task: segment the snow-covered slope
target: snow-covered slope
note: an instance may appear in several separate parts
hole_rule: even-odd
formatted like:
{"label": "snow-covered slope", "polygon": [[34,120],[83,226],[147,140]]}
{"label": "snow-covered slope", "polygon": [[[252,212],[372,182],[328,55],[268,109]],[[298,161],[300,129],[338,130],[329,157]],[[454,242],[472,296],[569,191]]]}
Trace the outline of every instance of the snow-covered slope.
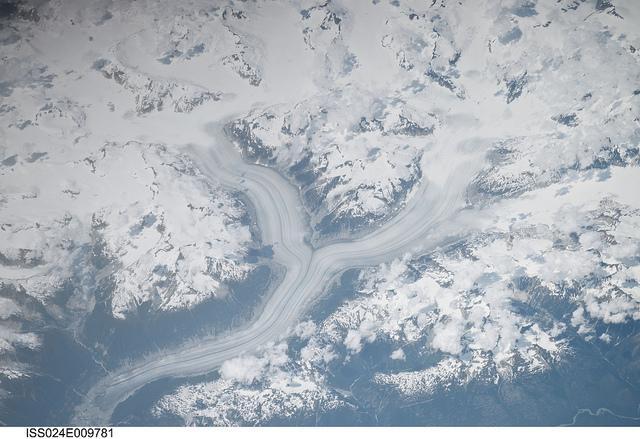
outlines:
{"label": "snow-covered slope", "polygon": [[[410,1],[284,0],[247,2],[38,0],[7,3],[0,19],[0,378],[16,380],[35,372],[20,353],[41,350],[46,330],[56,327],[83,341],[83,323],[99,303],[121,324],[143,309],[154,317],[226,296],[228,283],[244,280],[256,265],[250,249],[261,244],[245,198],[216,181],[215,169],[202,173],[186,145],[212,145],[210,124],[223,125],[245,159],[279,170],[298,189],[317,249],[333,239],[367,238],[367,232],[393,225],[393,218],[423,200],[416,197],[424,187],[448,189],[450,171],[467,152],[478,158],[465,195],[467,208],[449,225],[457,243],[425,254],[418,252],[361,271],[351,293],[320,305],[273,345],[224,363],[218,379],[184,385],[156,402],[152,414],[177,416],[188,424],[246,424],[310,420],[317,412],[368,410],[375,392],[386,392],[406,404],[481,383],[509,383],[553,373],[572,363],[577,341],[602,350],[625,345],[640,318],[638,287],[638,203],[633,190],[639,185],[640,99],[640,8],[633,0],[524,0]],[[445,207],[434,205],[434,218]]]}
{"label": "snow-covered slope", "polygon": [[[624,332],[640,319],[637,271],[639,242],[634,229],[640,208],[631,188],[637,186],[640,101],[638,87],[638,8],[628,2],[490,2],[399,2],[394,7],[384,2],[357,8],[336,1],[313,9],[322,31],[304,30],[313,51],[325,50],[327,76],[342,86],[322,96],[285,106],[271,106],[235,121],[230,128],[246,158],[283,170],[299,186],[316,226],[339,224],[353,232],[370,218],[380,222],[394,213],[387,208],[380,212],[365,194],[387,206],[402,205],[412,194],[384,189],[414,185],[407,159],[416,163],[415,174],[428,181],[430,175],[422,175],[421,155],[431,143],[451,138],[456,122],[475,127],[478,138],[468,139],[470,144],[485,143],[489,159],[467,194],[470,208],[478,209],[479,229],[454,246],[432,254],[410,256],[361,272],[357,297],[343,301],[330,315],[307,324],[302,350],[290,352],[290,361],[332,373],[326,385],[330,389],[344,366],[350,371],[375,351],[379,371],[362,368],[356,387],[367,381],[381,392],[393,392],[403,402],[419,401],[465,388],[470,383],[501,383],[564,369],[572,362],[577,338],[605,349],[626,339]],[[358,26],[376,21],[376,9],[385,22],[369,28],[372,40],[380,28],[383,36],[368,48],[386,68],[366,78],[375,61],[359,50]],[[371,97],[368,87],[387,74],[395,86]],[[203,398],[219,398],[222,380],[197,387]],[[161,402],[160,407],[193,422],[186,409],[167,410],[169,401],[177,401],[186,387]],[[401,116],[422,129],[401,131],[391,126]],[[197,410],[206,422],[221,423],[205,406]],[[419,118],[392,111],[397,104],[404,112],[418,107]],[[351,59],[348,69],[336,69],[336,59]],[[359,165],[368,171],[366,183],[358,180]],[[272,383],[259,382],[260,391],[271,391]],[[300,333],[291,333],[290,343],[300,344]],[[353,403],[348,391],[340,396],[344,403]],[[394,154],[402,144],[408,156]],[[379,358],[384,351],[392,367]],[[377,158],[389,167],[380,169]]]}
{"label": "snow-covered slope", "polygon": [[[344,411],[354,407],[364,410],[377,393],[351,394],[359,388],[373,388],[404,405],[465,389],[469,384],[497,385],[569,368],[575,357],[574,347],[578,338],[603,350],[627,340],[626,330],[640,320],[639,269],[640,238],[637,234],[640,206],[630,185],[640,178],[639,168],[613,169],[609,178],[600,180],[583,177],[534,191],[526,198],[501,201],[482,213],[484,229],[443,250],[423,255],[413,255],[359,272],[355,297],[342,301],[331,314],[303,322],[291,330],[286,341],[280,341],[278,362],[287,365],[286,381],[300,380],[299,372],[325,378],[313,382],[313,393],[307,395],[309,402],[332,395],[330,404],[316,407],[323,415],[341,407]],[[296,416],[299,424],[311,416],[296,394],[284,399],[278,381],[284,372],[270,370],[270,355],[267,351],[248,357],[242,357],[223,363],[219,380],[184,386],[160,400],[152,411],[157,416],[177,415],[187,423],[222,425],[264,423]],[[338,378],[343,369],[360,371],[348,392]],[[282,404],[277,411],[263,395],[271,395]],[[229,418],[222,415],[239,409],[240,416]],[[265,417],[250,416],[262,409]]]}
{"label": "snow-covered slope", "polygon": [[[226,296],[228,283],[243,281],[256,264],[247,262],[248,251],[258,243],[247,205],[238,194],[203,175],[179,146],[191,140],[183,137],[180,125],[188,132],[201,125],[200,118],[172,120],[172,114],[190,117],[194,109],[208,103],[215,106],[221,95],[216,88],[140,70],[141,58],[131,65],[137,45],[154,41],[150,57],[172,49],[174,64],[184,63],[212,49],[215,56],[230,56],[247,50],[225,23],[226,10],[210,8],[199,13],[163,11],[164,22],[153,30],[136,32],[145,27],[136,4],[118,7],[101,2],[59,2],[40,3],[33,9],[28,3],[10,4],[0,26],[2,35],[0,78],[0,284],[0,353],[3,376],[18,379],[31,369],[11,354],[15,349],[38,350],[42,339],[31,330],[52,325],[71,329],[78,340],[82,340],[81,325],[99,301],[115,319],[126,319],[142,309],[154,314],[191,309],[204,302]],[[248,68],[230,61],[223,67],[240,81],[246,81],[234,71]],[[162,40],[167,19],[174,27],[168,40]],[[208,22],[217,23],[213,29],[197,32],[196,20],[203,29]],[[175,52],[188,46],[193,49],[180,56]],[[149,119],[168,113],[163,121]],[[152,61],[161,66],[168,61],[164,59]]]}
{"label": "snow-covered slope", "polygon": [[256,355],[237,358],[224,364],[220,370],[220,378],[216,381],[178,387],[175,393],[163,397],[154,408],[154,415],[161,416],[172,415],[182,417],[187,425],[244,426],[290,421],[303,422],[312,418],[318,413],[337,409],[344,405],[337,393],[324,387],[324,378],[320,372],[306,365],[300,365],[290,360],[287,354],[287,343],[280,343],[268,347]]}
{"label": "snow-covered slope", "polygon": [[106,144],[90,155],[64,154],[59,150],[38,152],[46,155],[35,161],[16,154],[14,164],[2,171],[3,198],[2,275],[4,281],[45,302],[56,294],[70,278],[82,274],[86,296],[99,277],[113,276],[115,286],[111,303],[113,314],[121,319],[142,303],[151,302],[154,309],[167,310],[192,306],[212,296],[223,294],[221,282],[242,279],[249,267],[242,259],[251,240],[249,226],[241,224],[246,212],[243,205],[230,194],[204,180],[193,166],[182,157],[171,155],[163,145],[125,144]]}
{"label": "snow-covered slope", "polygon": [[380,98],[351,86],[328,95],[300,102],[293,108],[273,107],[233,122],[229,129],[248,159],[274,165],[290,176],[292,181],[299,186],[306,206],[310,213],[317,234],[334,234],[338,231],[355,231],[390,216],[409,199],[413,188],[421,179],[420,161],[427,137],[433,133],[437,125],[437,118],[423,109],[416,109],[398,99]]}

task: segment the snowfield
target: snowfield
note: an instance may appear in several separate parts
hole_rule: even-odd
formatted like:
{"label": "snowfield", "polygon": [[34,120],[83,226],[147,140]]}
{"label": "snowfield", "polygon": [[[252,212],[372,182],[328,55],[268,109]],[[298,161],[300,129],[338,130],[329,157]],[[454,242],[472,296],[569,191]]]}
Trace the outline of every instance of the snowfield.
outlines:
{"label": "snowfield", "polygon": [[[17,289],[46,303],[74,276],[83,276],[83,290],[77,292],[90,297],[90,290],[101,277],[113,276],[114,290],[110,302],[114,317],[123,318],[141,304],[149,302],[159,311],[192,306],[212,296],[225,294],[221,282],[244,277],[250,268],[242,259],[252,238],[249,227],[241,223],[246,212],[242,204],[230,194],[208,183],[185,158],[172,156],[163,145],[147,145],[131,142],[126,144],[107,144],[94,153],[75,160],[71,156],[56,163],[45,157],[31,163],[21,157],[2,175],[5,201],[2,236],[3,278]],[[211,236],[204,240],[198,227],[205,227]],[[33,185],[33,175],[39,175],[38,185]],[[83,273],[77,273],[79,260]]]}
{"label": "snowfield", "polygon": [[[626,419],[638,418],[637,328],[640,321],[640,201],[635,193],[640,184],[640,7],[632,0],[345,1],[333,0],[107,2],[78,0],[8,2],[0,20],[0,423],[23,423],[14,409],[40,380],[51,380],[69,395],[62,406],[44,415],[47,423],[110,424],[129,397],[145,398],[146,385],[170,378],[172,384],[122,422],[170,422],[189,425],[331,424],[347,418],[352,424],[449,423],[439,411],[473,400],[457,414],[479,422],[568,423],[586,407],[606,407]],[[111,334],[134,338],[137,325],[190,317],[235,301],[233,286],[245,286],[256,300],[242,320],[229,313],[229,327],[172,336],[111,359]],[[90,364],[68,378],[46,367],[60,336]],[[264,267],[271,269],[268,280],[250,281]],[[604,385],[584,390],[595,375]]]}
{"label": "snowfield", "polygon": [[[292,178],[292,182],[298,186],[316,232],[320,234],[355,231],[391,216],[407,202],[421,177],[420,161],[427,142],[426,137],[433,133],[438,122],[435,116],[412,108],[405,102],[393,99],[385,100],[367,95],[367,92],[349,87],[326,96],[298,103],[293,109],[276,108],[232,122],[229,130],[241,148],[244,156],[259,163],[272,163]],[[349,113],[345,114],[344,108],[350,108]]]}

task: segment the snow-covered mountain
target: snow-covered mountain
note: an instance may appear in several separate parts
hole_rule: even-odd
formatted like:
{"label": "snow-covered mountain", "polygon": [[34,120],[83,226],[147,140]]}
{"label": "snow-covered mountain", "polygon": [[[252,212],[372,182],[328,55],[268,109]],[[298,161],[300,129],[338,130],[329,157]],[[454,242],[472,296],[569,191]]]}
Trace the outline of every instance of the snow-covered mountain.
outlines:
{"label": "snow-covered mountain", "polygon": [[[294,383],[302,371],[328,377],[323,381],[314,381],[312,399],[334,395],[332,404],[319,410],[330,412],[337,406],[367,407],[367,398],[378,398],[357,388],[370,387],[403,405],[459,391],[473,384],[495,385],[514,382],[568,368],[578,355],[575,341],[579,338],[604,350],[610,345],[625,344],[628,336],[624,330],[640,318],[637,224],[640,212],[633,191],[618,192],[615,200],[609,194],[627,183],[637,169],[615,170],[609,179],[601,181],[584,180],[565,185],[563,196],[553,197],[558,188],[537,189],[524,200],[503,200],[487,214],[487,230],[472,236],[443,251],[424,255],[412,255],[360,272],[355,282],[356,295],[342,302],[333,312],[320,318],[312,318],[292,330],[286,343],[294,349],[280,361],[288,365],[286,379]],[[246,425],[256,422],[276,422],[293,417],[310,419],[314,413],[301,405],[295,410],[270,411],[262,420],[244,415],[233,420],[216,415],[236,407],[244,391],[259,394],[278,391],[279,385],[267,367],[271,353],[267,352],[224,363],[220,380],[182,387],[159,402],[155,413],[179,415],[189,424]],[[336,388],[342,368],[357,370],[356,388],[346,392]],[[233,389],[233,399],[221,399]]]}
{"label": "snow-covered mountain", "polygon": [[[140,324],[163,322],[235,300],[231,286],[244,285],[254,297],[277,288],[279,272],[300,269],[269,264],[274,273],[257,286],[250,277],[269,261],[251,200],[204,163],[208,149],[220,150],[222,128],[244,160],[279,172],[296,190],[310,227],[303,248],[310,253],[332,243],[360,242],[433,198],[420,198],[428,187],[444,192],[464,180],[463,209],[438,226],[452,238],[434,250],[422,251],[418,242],[407,254],[370,266],[354,259],[341,280],[315,293],[318,298],[277,341],[227,361],[205,378],[175,383],[122,422],[165,422],[200,425],[457,423],[449,407],[469,406],[466,423],[566,423],[583,407],[605,407],[636,423],[640,378],[637,354],[640,314],[639,201],[635,191],[640,182],[640,6],[632,0],[503,0],[433,1],[401,0],[152,1],[20,0],[0,4],[0,423],[19,424],[20,394],[50,378],[69,392],[67,407],[78,403],[76,388],[87,389],[116,362],[141,360],[142,351],[121,352],[116,360],[102,335],[125,337]],[[47,369],[46,359],[60,332],[91,364],[69,379]],[[196,328],[157,347],[155,338],[141,351],[170,348],[199,332]],[[471,175],[449,175],[463,157],[472,157]],[[604,384],[589,392],[578,387],[596,375]],[[69,422],[69,413],[48,416],[48,423]],[[245,315],[261,312],[257,298]],[[433,203],[434,217],[445,208]],[[228,331],[238,323],[230,314]]]}
{"label": "snow-covered mountain", "polygon": [[[0,112],[0,188],[0,281],[2,292],[1,336],[2,380],[21,378],[27,371],[42,372],[16,360],[16,350],[42,349],[42,328],[51,325],[68,329],[77,335],[97,303],[103,304],[114,319],[123,320],[136,315],[140,309],[151,310],[151,315],[190,309],[208,301],[226,297],[229,283],[242,282],[257,264],[247,254],[259,244],[249,207],[240,194],[206,177],[179,147],[190,140],[167,138],[151,128],[158,121],[139,122],[149,112],[186,114],[207,102],[215,103],[221,95],[213,89],[143,72],[127,63],[126,50],[112,47],[139,16],[139,11],[106,7],[101,1],[86,9],[82,2],[48,2],[31,6],[26,3],[9,4],[2,22],[2,104]],[[206,21],[218,20],[217,33],[228,34],[227,43],[216,41],[221,48],[226,43],[229,57],[237,52],[239,41],[223,24],[224,11],[216,11]],[[185,45],[187,37],[173,35],[170,41],[158,41],[157,50]],[[168,118],[166,128],[180,137],[179,123]],[[194,36],[194,45],[214,41],[214,35]],[[129,15],[129,23],[107,24]],[[175,33],[180,27],[180,18],[176,18]],[[61,45],[49,41],[56,35]],[[198,56],[197,48],[188,57]]]}
{"label": "snow-covered mountain", "polygon": [[270,108],[231,123],[229,129],[247,158],[260,163],[271,164],[290,176],[293,183],[299,186],[305,205],[310,212],[315,231],[320,235],[356,231],[393,215],[410,198],[413,187],[421,180],[420,160],[428,137],[433,133],[438,123],[435,115],[413,108],[399,99],[379,98],[352,86],[327,95],[300,102],[293,107]]}

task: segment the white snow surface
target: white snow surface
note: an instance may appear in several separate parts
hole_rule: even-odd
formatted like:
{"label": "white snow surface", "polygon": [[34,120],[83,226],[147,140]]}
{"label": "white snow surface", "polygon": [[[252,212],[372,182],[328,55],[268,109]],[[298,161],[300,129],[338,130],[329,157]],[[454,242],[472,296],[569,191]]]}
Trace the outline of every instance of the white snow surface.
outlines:
{"label": "white snow surface", "polygon": [[259,425],[272,421],[283,421],[293,417],[312,416],[318,412],[323,412],[339,408],[345,404],[337,393],[326,388],[321,371],[290,361],[287,354],[287,343],[280,343],[271,345],[254,355],[240,357],[223,363],[220,369],[220,379],[198,384],[181,386],[174,392],[164,397],[154,406],[153,411],[156,415],[170,414],[179,416],[184,419],[186,425],[204,425],[227,426]]}
{"label": "white snow surface", "polygon": [[[42,340],[21,323],[40,319],[22,300],[37,300],[65,328],[69,314],[81,319],[93,309],[95,283],[111,277],[114,287],[109,302],[114,318],[125,319],[146,303],[156,312],[187,309],[225,293],[225,283],[243,279],[253,267],[244,260],[253,238],[246,222],[247,206],[211,172],[201,172],[185,145],[211,145],[207,123],[228,123],[247,128],[237,142],[246,157],[284,173],[299,192],[313,228],[336,224],[347,250],[352,233],[362,227],[385,234],[403,212],[434,198],[419,198],[433,187],[448,195],[449,183],[473,182],[466,194],[466,208],[449,225],[461,239],[459,251],[413,252],[362,271],[357,297],[342,301],[327,318],[291,326],[277,343],[221,362],[218,380],[185,386],[159,400],[154,413],[175,413],[189,424],[256,424],[337,407],[345,401],[326,386],[328,366],[350,361],[378,340],[389,341],[388,360],[402,365],[414,348],[440,358],[427,368],[374,374],[374,382],[413,398],[481,379],[494,382],[529,373],[543,373],[572,355],[567,341],[572,331],[589,340],[611,341],[605,327],[640,320],[638,209],[640,115],[640,9],[634,0],[619,1],[596,12],[593,1],[536,2],[535,13],[523,13],[517,0],[364,2],[312,0],[254,2],[162,1],[119,2],[52,0],[29,12],[29,3],[22,4],[23,17],[0,29],[0,282],[9,294],[0,296],[0,376],[18,380],[30,376],[29,366],[9,359],[18,347],[37,350]],[[537,294],[562,297],[571,288],[573,312],[564,318],[519,314],[514,304],[531,299],[531,291],[517,287],[522,277],[538,285]],[[472,175],[450,177],[466,153],[477,158]],[[297,359],[288,356],[287,336],[306,342]],[[281,316],[297,323],[308,308],[294,304]],[[70,287],[70,299],[62,306],[54,299]],[[363,247],[363,261],[378,260]],[[323,292],[305,292],[302,302]],[[434,217],[447,208],[434,205]]]}

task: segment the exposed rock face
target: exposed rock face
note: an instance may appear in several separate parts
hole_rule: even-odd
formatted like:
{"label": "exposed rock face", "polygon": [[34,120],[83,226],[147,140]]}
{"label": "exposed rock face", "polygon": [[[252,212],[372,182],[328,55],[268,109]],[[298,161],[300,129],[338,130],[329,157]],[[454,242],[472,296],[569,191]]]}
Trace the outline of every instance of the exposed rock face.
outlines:
{"label": "exposed rock face", "polygon": [[196,86],[181,84],[164,80],[156,80],[135,72],[129,72],[124,68],[104,59],[100,59],[94,63],[94,67],[103,74],[105,78],[112,79],[119,85],[131,92],[134,96],[136,112],[142,114],[154,111],[160,111],[165,108],[169,108],[176,112],[189,112],[206,101],[219,99],[219,93],[211,92]]}

